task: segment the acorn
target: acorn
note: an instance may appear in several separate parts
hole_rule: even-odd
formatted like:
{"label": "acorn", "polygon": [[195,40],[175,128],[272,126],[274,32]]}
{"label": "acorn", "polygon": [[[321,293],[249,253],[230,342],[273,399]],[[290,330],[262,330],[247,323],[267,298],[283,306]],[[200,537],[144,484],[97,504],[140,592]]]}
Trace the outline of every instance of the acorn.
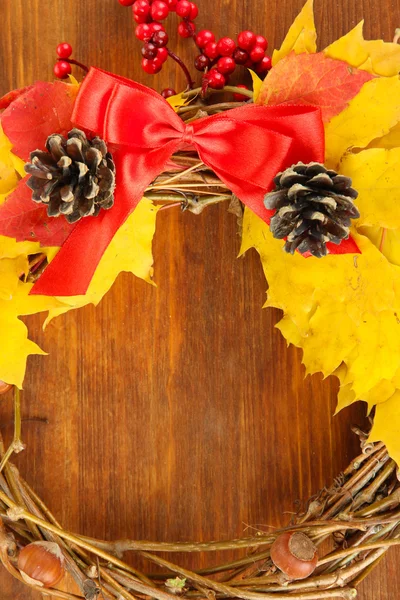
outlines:
{"label": "acorn", "polygon": [[31,584],[46,588],[50,588],[56,586],[62,579],[65,573],[64,566],[64,557],[59,546],[54,542],[40,541],[29,544],[21,550],[18,559],[18,567],[24,580]]}
{"label": "acorn", "polygon": [[11,389],[12,389],[13,385],[7,383],[1,380],[0,381],[0,395],[2,395],[6,393]]}
{"label": "acorn", "polygon": [[308,536],[301,532],[287,532],[278,536],[271,547],[270,555],[275,566],[279,569],[291,580],[299,580],[304,579],[311,575],[315,569],[318,561],[317,548]]}

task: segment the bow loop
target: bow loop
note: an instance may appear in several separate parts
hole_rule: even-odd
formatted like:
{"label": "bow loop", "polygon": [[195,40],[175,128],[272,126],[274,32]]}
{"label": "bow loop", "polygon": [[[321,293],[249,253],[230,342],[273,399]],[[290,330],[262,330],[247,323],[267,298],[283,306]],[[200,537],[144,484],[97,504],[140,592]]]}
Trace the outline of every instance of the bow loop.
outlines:
{"label": "bow loop", "polygon": [[79,221],[57,255],[32,288],[31,293],[58,296],[67,296],[85,294],[101,257],[115,234],[139,202],[148,186],[167,166],[176,149],[190,145],[196,149],[200,157],[241,200],[263,219],[268,221],[271,213],[264,208],[263,199],[266,192],[270,190],[275,174],[296,162],[324,162],[324,132],[319,107],[283,106],[272,107],[249,105],[185,124],[158,93],[142,85],[121,77],[92,68],[82,84],[76,101],[72,118],[75,125],[102,137],[108,144],[112,144],[116,170],[115,206],[96,217],[88,217]]}

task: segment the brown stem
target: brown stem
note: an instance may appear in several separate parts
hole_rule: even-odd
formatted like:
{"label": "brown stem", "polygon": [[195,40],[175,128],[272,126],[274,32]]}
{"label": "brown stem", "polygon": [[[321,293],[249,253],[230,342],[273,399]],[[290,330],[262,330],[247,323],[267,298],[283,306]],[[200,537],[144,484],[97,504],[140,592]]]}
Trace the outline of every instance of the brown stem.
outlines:
{"label": "brown stem", "polygon": [[[203,587],[211,589],[215,592],[227,597],[240,598],[244,600],[287,600],[287,594],[278,594],[265,592],[261,595],[258,593],[245,590],[241,590],[204,577],[161,558],[145,552],[141,552],[142,556],[149,559],[157,565],[162,566]],[[331,598],[344,598],[349,600],[356,597],[355,590],[348,588],[344,588],[340,590],[329,590],[329,592],[322,591],[307,593],[291,594],[290,598],[293,600],[319,600]]]}
{"label": "brown stem", "polygon": [[178,56],[172,51],[168,48],[167,47],[168,54],[180,67],[184,73],[185,76],[188,84],[188,89],[191,90],[193,89],[194,82],[193,82],[189,71],[187,67],[180,57]]}
{"label": "brown stem", "polygon": [[[216,90],[209,88],[207,93],[210,95],[218,93],[230,92],[233,93],[238,93],[251,99],[253,98],[253,91],[242,88],[235,86],[226,86],[220,90]],[[191,98],[196,96],[200,96],[202,89],[201,87],[198,87],[185,92],[181,95],[185,98]]]}

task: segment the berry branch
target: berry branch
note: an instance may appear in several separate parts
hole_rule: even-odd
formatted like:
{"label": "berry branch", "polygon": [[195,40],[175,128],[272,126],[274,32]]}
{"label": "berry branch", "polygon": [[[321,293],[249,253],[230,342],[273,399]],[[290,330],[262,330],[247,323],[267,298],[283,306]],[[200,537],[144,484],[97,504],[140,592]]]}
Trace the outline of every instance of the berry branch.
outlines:
{"label": "berry branch", "polygon": [[77,66],[87,73],[89,69],[86,65],[74,59],[70,58],[73,51],[72,46],[68,43],[64,42],[64,43],[59,44],[56,50],[58,56],[57,61],[54,67],[54,74],[57,78],[61,79],[65,79],[71,74],[72,70],[71,65]]}
{"label": "berry branch", "polygon": [[188,88],[189,90],[193,89],[194,82],[193,82],[189,71],[187,67],[184,63],[175,53],[168,49],[167,48],[168,54],[180,67],[184,73],[188,84]]}
{"label": "berry branch", "polygon": [[186,66],[169,48],[166,53],[156,49],[161,47],[155,41],[156,32],[164,33],[166,40],[162,46],[166,47],[168,38],[163,22],[173,11],[181,20],[178,25],[178,34],[183,38],[189,38],[193,39],[197,49],[200,53],[195,57],[194,64],[195,69],[203,73],[202,84],[202,96],[206,95],[208,89],[224,89],[229,81],[229,76],[235,71],[237,66],[242,66],[253,69],[261,76],[265,76],[271,67],[271,59],[266,53],[268,46],[268,42],[265,37],[246,30],[239,33],[236,43],[231,37],[222,37],[219,41],[211,30],[201,30],[196,34],[195,20],[199,13],[197,5],[189,0],[119,0],[121,5],[132,8],[133,17],[137,25],[135,32],[137,38],[145,43],[142,49],[142,67],[146,73],[153,74],[158,73],[162,68],[167,56],[171,56],[183,69],[190,88],[193,87],[192,77],[187,75],[188,70]]}
{"label": "berry branch", "polygon": [[[211,90],[233,91],[235,100],[240,101],[249,96],[247,87],[243,83],[236,86],[242,89],[242,93],[229,87],[229,79],[239,66],[252,69],[263,78],[272,67],[271,59],[266,53],[269,44],[266,38],[249,30],[240,31],[236,41],[226,36],[217,40],[215,34],[210,30],[204,29],[196,33],[195,20],[200,12],[197,5],[189,0],[119,0],[120,5],[132,8],[133,18],[137,25],[135,31],[136,37],[143,42],[141,67],[148,74],[158,74],[169,57],[177,63],[184,73],[188,86],[188,91],[194,88],[194,79],[184,61],[168,47],[169,38],[163,23],[173,11],[181,20],[178,25],[178,33],[181,38],[192,38],[199,53],[195,58],[193,65],[195,69],[203,74],[199,95],[204,99]],[[80,66],[86,73],[89,69],[77,60],[71,59],[72,47],[67,43],[62,43],[57,48],[58,59],[54,69],[55,76],[65,80],[71,73],[71,65]],[[160,93],[166,98],[176,94],[175,90],[168,88]]]}

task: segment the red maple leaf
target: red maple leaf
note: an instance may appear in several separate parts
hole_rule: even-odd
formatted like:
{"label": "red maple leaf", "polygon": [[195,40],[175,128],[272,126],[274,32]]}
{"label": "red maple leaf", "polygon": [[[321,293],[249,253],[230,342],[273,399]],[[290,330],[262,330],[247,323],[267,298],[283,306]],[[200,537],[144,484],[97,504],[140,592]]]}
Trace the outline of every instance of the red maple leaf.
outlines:
{"label": "red maple leaf", "polygon": [[38,82],[21,93],[16,98],[1,115],[1,124],[6,135],[13,145],[13,152],[24,160],[28,160],[30,152],[37,149],[44,149],[47,137],[54,133],[65,133],[72,128],[71,117],[78,87],[58,81],[53,83]]}
{"label": "red maple leaf", "polygon": [[352,67],[345,62],[328,58],[322,53],[309,54],[305,53],[297,55],[293,52],[277,63],[271,71],[263,84],[257,103],[270,105],[285,104],[301,104],[312,105],[321,107],[323,121],[327,122],[333,117],[343,111],[351,99],[355,97],[365,83],[371,80],[374,76],[369,73]]}
{"label": "red maple leaf", "polygon": [[18,241],[38,241],[44,246],[61,246],[72,231],[75,225],[69,224],[63,216],[57,217],[48,217],[45,205],[41,203],[37,203],[32,200],[32,190],[26,186],[26,178],[19,182],[18,186],[13,193],[9,195],[5,201],[0,207],[0,235],[14,238]]}
{"label": "red maple leaf", "polygon": [[27,87],[17,89],[9,92],[0,98],[0,110],[4,110],[21,95],[25,93],[33,87],[32,85]]}

